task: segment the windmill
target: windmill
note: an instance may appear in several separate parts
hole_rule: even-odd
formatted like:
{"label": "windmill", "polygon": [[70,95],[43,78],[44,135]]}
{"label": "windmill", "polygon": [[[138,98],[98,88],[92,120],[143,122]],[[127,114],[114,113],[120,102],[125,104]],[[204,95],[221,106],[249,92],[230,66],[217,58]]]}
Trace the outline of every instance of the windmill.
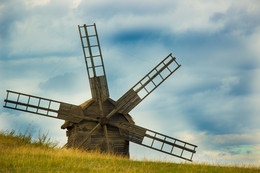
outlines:
{"label": "windmill", "polygon": [[196,150],[196,145],[144,128],[136,125],[129,114],[129,112],[143,100],[172,74],[181,66],[171,54],[167,56],[156,66],[121,97],[116,102],[109,97],[109,93],[105,70],[95,23],[92,25],[78,25],[79,32],[91,90],[92,99],[88,100],[80,105],[75,105],[41,97],[31,95],[13,91],[7,90],[7,95],[5,101],[4,107],[21,111],[27,112],[58,119],[65,120],[65,122],[60,128],[67,129],[66,134],[68,138],[66,147],[71,148],[82,148],[86,150],[94,150],[98,149],[102,152],[106,152],[119,154],[129,156],[129,141],[179,158],[191,161]]}

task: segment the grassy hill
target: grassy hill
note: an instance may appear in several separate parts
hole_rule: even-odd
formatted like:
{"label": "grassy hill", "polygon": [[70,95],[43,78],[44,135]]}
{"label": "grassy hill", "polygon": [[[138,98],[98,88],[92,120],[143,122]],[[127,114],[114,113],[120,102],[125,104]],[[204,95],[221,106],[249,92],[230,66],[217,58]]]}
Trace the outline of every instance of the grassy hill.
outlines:
{"label": "grassy hill", "polygon": [[114,155],[102,154],[95,152],[84,152],[77,150],[57,148],[55,143],[50,142],[46,135],[41,135],[37,141],[32,140],[31,134],[19,134],[17,135],[13,132],[0,132],[0,173],[9,172],[103,172],[148,172],[160,172],[164,173],[169,172],[199,172],[197,173],[206,172],[234,172],[238,173],[253,172],[260,172],[260,169],[255,167],[237,167],[233,166],[225,167],[203,164],[195,164],[189,163],[179,164],[162,162],[140,161],[135,161]]}

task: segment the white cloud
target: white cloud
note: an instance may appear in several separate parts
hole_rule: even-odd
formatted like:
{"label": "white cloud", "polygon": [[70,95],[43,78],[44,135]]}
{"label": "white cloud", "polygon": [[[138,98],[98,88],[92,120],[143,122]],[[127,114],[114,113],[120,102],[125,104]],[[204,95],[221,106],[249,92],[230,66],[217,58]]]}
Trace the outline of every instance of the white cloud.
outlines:
{"label": "white cloud", "polygon": [[36,1],[30,0],[25,0],[25,3],[27,7],[32,8],[39,6],[43,6],[51,2],[49,1],[51,0],[40,0]]}
{"label": "white cloud", "polygon": [[260,154],[259,145],[260,142],[259,139],[260,132],[250,134],[241,134],[219,135],[209,135],[205,133],[196,134],[196,139],[199,146],[198,150],[199,152],[197,157],[203,162],[211,162],[215,164],[240,164],[242,163],[246,165],[251,165],[249,164],[258,165],[259,163],[259,152]]}

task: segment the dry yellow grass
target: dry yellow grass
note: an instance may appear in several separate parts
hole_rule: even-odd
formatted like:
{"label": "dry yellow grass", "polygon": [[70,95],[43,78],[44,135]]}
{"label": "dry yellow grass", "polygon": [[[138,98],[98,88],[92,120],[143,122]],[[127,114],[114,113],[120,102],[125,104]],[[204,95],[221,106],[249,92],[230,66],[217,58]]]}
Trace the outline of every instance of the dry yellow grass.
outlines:
{"label": "dry yellow grass", "polygon": [[72,172],[142,172],[193,172],[235,172],[237,173],[242,172],[260,172],[260,169],[256,167],[239,167],[233,166],[225,167],[203,164],[179,164],[163,162],[139,161],[135,161],[122,157],[114,155],[102,154],[98,152],[84,152],[79,150],[65,149],[50,147],[52,143],[46,144],[47,140],[43,140],[40,144],[36,142],[32,143],[31,139],[26,140],[26,137],[22,135],[15,136],[9,133],[0,133],[0,172]]}

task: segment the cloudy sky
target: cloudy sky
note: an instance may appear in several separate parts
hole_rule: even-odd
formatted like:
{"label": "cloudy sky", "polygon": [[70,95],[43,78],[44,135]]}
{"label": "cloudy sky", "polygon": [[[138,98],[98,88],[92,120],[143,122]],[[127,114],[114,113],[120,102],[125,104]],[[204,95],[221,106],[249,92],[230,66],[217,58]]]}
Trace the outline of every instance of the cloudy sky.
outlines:
{"label": "cloudy sky", "polygon": [[[260,165],[260,57],[260,2],[256,0],[220,0],[216,1],[192,0],[141,0],[62,0],[0,0],[0,102],[2,106],[8,89],[79,105],[91,97],[81,46],[77,25],[96,23],[107,75],[111,98],[116,100],[165,57],[172,52],[182,67],[131,112],[136,124],[198,145],[198,151],[194,158],[194,162],[204,162],[218,164],[249,164]],[[66,142],[65,132],[59,128],[63,121],[21,112],[0,108],[0,129],[22,131],[29,129],[34,133],[43,132],[48,132],[50,137],[62,144]],[[179,161],[169,156],[132,144],[130,150],[132,159],[146,158],[173,161]]]}

